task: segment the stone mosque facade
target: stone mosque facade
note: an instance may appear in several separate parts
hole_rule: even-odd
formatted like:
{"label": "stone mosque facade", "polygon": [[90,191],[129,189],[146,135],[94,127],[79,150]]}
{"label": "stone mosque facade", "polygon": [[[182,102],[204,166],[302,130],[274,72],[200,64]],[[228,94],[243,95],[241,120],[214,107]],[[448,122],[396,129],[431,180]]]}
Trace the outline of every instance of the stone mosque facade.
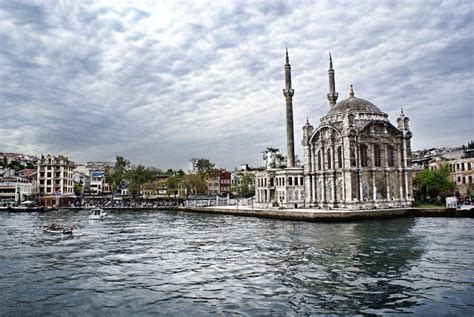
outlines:
{"label": "stone mosque facade", "polygon": [[391,124],[386,113],[369,101],[356,97],[351,84],[348,98],[337,102],[338,96],[335,87],[335,75],[331,55],[329,63],[329,92],[327,96],[329,103],[329,110],[315,129],[308,120],[303,127],[304,166],[295,166],[294,153],[292,100],[294,93],[291,83],[291,69],[287,51],[285,68],[285,88],[283,92],[286,102],[286,121],[288,156],[288,166],[284,168],[270,168],[256,174],[256,186],[255,207],[262,207],[344,209],[352,210],[403,207],[410,206],[413,199],[412,190],[411,149],[410,142],[412,134],[409,128],[409,120],[402,111],[395,125]]}

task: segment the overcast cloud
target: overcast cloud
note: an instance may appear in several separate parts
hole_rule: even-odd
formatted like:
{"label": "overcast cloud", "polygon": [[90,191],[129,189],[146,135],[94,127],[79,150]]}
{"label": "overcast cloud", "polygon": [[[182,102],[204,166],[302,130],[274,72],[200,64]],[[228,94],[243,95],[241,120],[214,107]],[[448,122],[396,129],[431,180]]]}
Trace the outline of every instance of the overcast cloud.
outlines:
{"label": "overcast cloud", "polygon": [[0,0],[0,150],[33,154],[65,154],[77,162],[96,160],[113,161],[116,154],[124,156],[133,162],[161,168],[189,168],[190,157],[206,157],[221,167],[231,169],[242,163],[261,165],[261,153],[267,146],[278,147],[285,152],[285,102],[282,94],[285,45],[289,49],[295,93],[294,112],[296,153],[302,158],[301,129],[307,118],[315,126],[328,110],[327,93],[328,51],[332,52],[336,74],[336,87],[340,101],[348,96],[349,85],[353,83],[356,96],[370,101],[389,114],[390,121],[395,122],[402,106],[410,119],[413,132],[413,149],[465,144],[474,137],[474,22],[472,1],[294,1],[175,1],[63,1],[26,2]]}

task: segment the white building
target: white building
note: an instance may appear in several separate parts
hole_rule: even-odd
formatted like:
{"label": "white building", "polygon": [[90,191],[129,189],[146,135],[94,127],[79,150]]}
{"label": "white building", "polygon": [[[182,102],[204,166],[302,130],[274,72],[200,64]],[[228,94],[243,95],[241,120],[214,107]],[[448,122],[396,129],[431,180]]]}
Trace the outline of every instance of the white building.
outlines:
{"label": "white building", "polygon": [[69,160],[68,157],[61,155],[57,156],[47,155],[46,156],[42,155],[38,162],[37,170],[38,182],[37,180],[38,192],[41,195],[61,195],[70,196],[74,195],[74,162]]}
{"label": "white building", "polygon": [[34,192],[34,186],[32,182],[25,178],[13,176],[7,177],[0,177],[0,206],[8,204],[19,204],[29,199],[29,198]]}

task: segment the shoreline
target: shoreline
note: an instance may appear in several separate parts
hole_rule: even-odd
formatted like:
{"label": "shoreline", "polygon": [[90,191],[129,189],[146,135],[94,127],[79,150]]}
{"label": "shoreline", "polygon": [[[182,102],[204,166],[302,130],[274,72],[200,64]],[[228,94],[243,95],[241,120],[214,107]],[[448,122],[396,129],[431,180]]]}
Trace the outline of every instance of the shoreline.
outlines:
{"label": "shoreline", "polygon": [[[179,211],[209,214],[215,214],[263,218],[298,221],[317,222],[337,222],[374,219],[383,219],[407,217],[446,217],[469,218],[474,218],[474,210],[463,210],[452,208],[419,208],[415,207],[409,208],[402,208],[380,209],[355,211],[345,210],[296,209],[259,209],[239,206],[238,209],[234,206],[208,207],[185,207],[162,206],[158,207],[106,207],[101,209],[108,210],[132,210],[136,211],[147,210],[175,210]],[[62,209],[75,210],[84,210],[84,208],[72,207]]]}

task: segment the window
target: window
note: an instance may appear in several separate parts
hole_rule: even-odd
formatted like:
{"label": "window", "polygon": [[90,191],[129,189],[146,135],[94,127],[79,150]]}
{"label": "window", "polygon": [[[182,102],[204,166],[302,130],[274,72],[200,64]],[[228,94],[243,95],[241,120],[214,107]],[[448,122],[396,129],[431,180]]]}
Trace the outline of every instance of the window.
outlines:
{"label": "window", "polygon": [[303,177],[300,177],[300,185],[303,185]]}
{"label": "window", "polygon": [[292,184],[292,177],[289,177],[288,180],[288,185],[291,186]]}
{"label": "window", "polygon": [[319,149],[318,154],[318,170],[321,170],[321,152]]}
{"label": "window", "polygon": [[337,150],[337,155],[338,155],[337,159],[338,161],[338,168],[342,168],[342,148],[340,145]]}
{"label": "window", "polygon": [[461,177],[458,177],[458,181],[460,184],[461,180]]}
{"label": "window", "polygon": [[351,146],[350,153],[350,157],[351,165],[352,167],[356,167],[356,160],[355,149],[352,147]]}
{"label": "window", "polygon": [[298,184],[298,179],[299,178],[295,177],[294,182],[295,186],[299,185]]}
{"label": "window", "polygon": [[332,168],[331,163],[331,149],[329,149],[328,148],[327,153],[328,169],[331,169]]}
{"label": "window", "polygon": [[387,145],[387,156],[388,162],[387,162],[389,167],[394,167],[395,165],[394,158],[394,154],[393,147],[389,145]]}
{"label": "window", "polygon": [[382,166],[381,165],[381,155],[380,146],[376,144],[374,144],[374,161],[375,159],[374,165],[378,167]]}
{"label": "window", "polygon": [[368,166],[367,149],[367,145],[363,144],[361,144],[360,147],[360,163],[362,167],[366,167]]}

